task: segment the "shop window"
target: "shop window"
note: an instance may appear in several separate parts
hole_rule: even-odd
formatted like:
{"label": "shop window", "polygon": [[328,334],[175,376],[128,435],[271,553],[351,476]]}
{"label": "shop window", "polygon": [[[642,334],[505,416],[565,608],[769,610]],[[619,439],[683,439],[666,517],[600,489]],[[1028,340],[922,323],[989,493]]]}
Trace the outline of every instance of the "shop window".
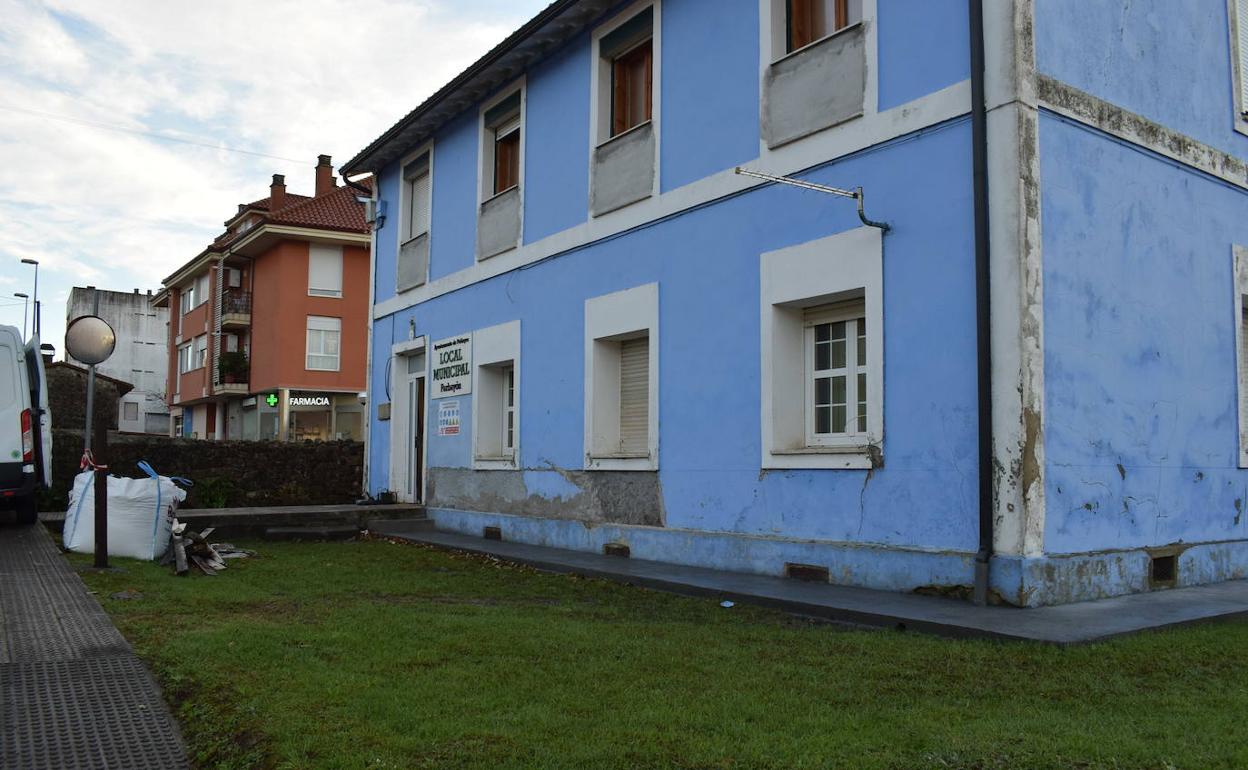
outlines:
{"label": "shop window", "polygon": [[340,362],[340,349],[341,319],[328,317],[309,316],[307,320],[307,343],[306,370],[338,371]]}

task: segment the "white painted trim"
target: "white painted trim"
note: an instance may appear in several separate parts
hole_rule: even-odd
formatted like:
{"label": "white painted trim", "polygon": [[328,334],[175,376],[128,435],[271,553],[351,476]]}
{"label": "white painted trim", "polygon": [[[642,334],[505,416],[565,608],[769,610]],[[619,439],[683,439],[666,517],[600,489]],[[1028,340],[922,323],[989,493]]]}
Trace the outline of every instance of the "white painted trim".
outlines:
{"label": "white painted trim", "polygon": [[[661,173],[662,49],[662,33],[661,0],[638,0],[594,29],[591,36],[590,101],[590,127],[588,163],[591,197],[594,184],[594,157],[597,149],[615,138],[610,135],[610,112],[604,110],[602,98],[604,71],[600,49],[600,40],[649,7],[653,9],[652,54],[652,96],[651,119],[655,141],[654,178],[650,200],[655,200],[661,193]],[[598,216],[593,215],[587,198],[586,204],[589,220],[593,221],[611,217],[613,213],[641,205],[634,203]],[[610,68],[606,67],[605,78],[609,92]]]}
{"label": "white painted trim", "polygon": [[[479,140],[477,178],[478,182],[478,196],[477,207],[479,216],[480,208],[488,201],[506,192],[494,193],[492,187],[494,154],[492,136],[487,136],[485,117],[488,111],[518,91],[520,95],[519,129],[520,133],[518,179],[518,191],[520,198],[520,236],[517,240],[517,246],[523,241],[525,180],[526,166],[525,162],[527,135],[527,75],[522,75],[501,89],[492,97],[480,105],[478,117],[478,130]],[[481,259],[478,253],[477,260]]]}
{"label": "white painted trim", "polygon": [[1242,360],[1245,355],[1243,332],[1243,314],[1248,307],[1243,298],[1248,294],[1248,247],[1236,245],[1232,249],[1233,254],[1234,286],[1233,316],[1235,345],[1234,358],[1236,363],[1238,434],[1238,468],[1248,468],[1248,383],[1243,374],[1247,363]]}
{"label": "white painted trim", "polygon": [[[390,375],[391,409],[390,441],[388,450],[390,470],[388,488],[404,502],[415,502],[406,492],[406,451],[407,433],[411,420],[406,401],[407,383],[410,378],[423,378],[425,383],[425,423],[421,426],[422,460],[425,467],[421,468],[422,487],[420,491],[420,500],[425,500],[428,480],[427,475],[429,407],[429,373],[428,339],[422,335],[410,340],[393,344],[390,353],[391,368]],[[398,366],[404,357],[426,353],[426,366],[424,372],[417,375],[409,375],[406,365]],[[401,489],[398,481],[402,475],[403,484]]]}
{"label": "white painted trim", "polygon": [[[729,168],[684,186],[599,216],[555,234],[429,282],[374,306],[373,318],[380,319],[407,308],[550,257],[745,190],[761,186],[764,182],[737,175]],[[750,169],[776,175],[789,175],[910,133],[967,114],[969,102],[969,81],[964,81],[905,105],[843,124],[835,130],[824,131],[768,152],[766,162],[759,160],[747,164]]]}
{"label": "white painted trim", "polygon": [[[514,469],[520,466],[521,408],[522,391],[521,380],[521,327],[519,319],[487,328],[475,330],[472,334],[473,343],[472,358],[472,392],[473,400],[471,433],[473,465],[474,470]],[[482,439],[480,429],[484,422],[482,418],[486,405],[488,389],[482,387],[481,376],[483,367],[495,366],[508,362],[514,367],[516,404],[514,430],[514,445],[510,458],[483,454],[481,450]],[[491,403],[490,408],[500,405]]]}
{"label": "white painted trim", "polygon": [[1245,116],[1248,106],[1245,100],[1245,95],[1248,91],[1248,72],[1243,71],[1243,63],[1246,57],[1244,52],[1240,50],[1240,25],[1248,24],[1248,18],[1240,18],[1238,6],[1243,0],[1228,0],[1228,27],[1229,31],[1232,84],[1234,91],[1234,111],[1232,117],[1234,130],[1242,134],[1248,135],[1248,120]]}
{"label": "white painted trim", "polygon": [[[659,457],[658,415],[659,405],[659,285],[655,282],[608,294],[587,299],[585,305],[584,441],[585,470],[653,471],[658,469]],[[609,391],[614,383],[616,390],[615,418],[611,416],[610,404],[599,403],[595,389],[599,383],[595,370],[604,362],[596,352],[597,343],[644,331],[649,338],[648,385],[648,457],[614,457],[594,451],[596,427],[600,427],[604,420],[615,420],[618,431],[618,377],[604,385]]]}
{"label": "white painted trim", "polygon": [[[883,239],[880,229],[864,226],[802,244],[762,254],[759,261],[760,279],[760,378],[761,468],[858,469],[873,467],[871,446],[882,454],[884,431]],[[868,430],[864,440],[857,446],[807,446],[806,423],[805,309],[857,296],[864,298],[867,329]]]}
{"label": "white painted trim", "polygon": [[1034,47],[1020,30],[1033,30],[1033,0],[996,0],[984,4],[988,153],[990,204],[992,408],[995,503],[994,551],[1001,554],[1035,556],[1043,553],[1045,510],[1043,283],[1040,222],[1040,169]]}

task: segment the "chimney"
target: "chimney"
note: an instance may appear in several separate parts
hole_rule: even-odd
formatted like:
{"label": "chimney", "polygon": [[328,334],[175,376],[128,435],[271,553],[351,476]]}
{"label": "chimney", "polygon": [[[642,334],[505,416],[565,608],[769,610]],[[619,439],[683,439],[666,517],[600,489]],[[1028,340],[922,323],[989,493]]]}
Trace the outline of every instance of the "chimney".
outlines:
{"label": "chimney", "polygon": [[333,168],[331,162],[331,156],[322,154],[318,156],[318,162],[315,170],[316,174],[315,179],[315,196],[319,197],[333,191],[336,187],[336,180],[333,174]]}
{"label": "chimney", "polygon": [[286,189],[284,181],[284,176],[280,174],[273,174],[270,192],[270,212],[276,211],[284,206],[285,201]]}

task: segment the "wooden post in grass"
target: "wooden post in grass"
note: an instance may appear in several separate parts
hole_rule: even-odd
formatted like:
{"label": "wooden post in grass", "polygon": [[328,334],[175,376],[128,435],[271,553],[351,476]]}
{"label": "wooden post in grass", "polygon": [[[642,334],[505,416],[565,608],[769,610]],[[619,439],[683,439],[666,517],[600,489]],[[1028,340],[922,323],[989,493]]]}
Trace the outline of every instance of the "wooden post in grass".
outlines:
{"label": "wooden post in grass", "polygon": [[[108,513],[108,471],[97,467],[94,471],[94,526],[95,536],[94,567],[101,569],[108,568],[108,535],[107,531]],[[96,421],[94,428],[93,451],[97,466],[107,466],[107,425],[102,421]]]}

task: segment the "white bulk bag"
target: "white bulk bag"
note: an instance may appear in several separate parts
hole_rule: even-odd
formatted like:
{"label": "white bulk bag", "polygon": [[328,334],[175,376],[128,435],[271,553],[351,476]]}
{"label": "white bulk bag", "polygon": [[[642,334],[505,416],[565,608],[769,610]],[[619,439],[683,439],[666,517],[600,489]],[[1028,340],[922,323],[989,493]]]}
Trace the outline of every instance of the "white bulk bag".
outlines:
{"label": "white bulk bag", "polygon": [[[170,478],[156,475],[145,463],[140,466],[150,474],[150,478],[136,479],[109,476],[107,481],[108,555],[153,560],[164,554],[169,542],[174,510],[187,496]],[[95,496],[94,471],[85,471],[77,475],[69,499],[69,506],[64,523],[63,542],[66,548],[77,553],[94,553]]]}

